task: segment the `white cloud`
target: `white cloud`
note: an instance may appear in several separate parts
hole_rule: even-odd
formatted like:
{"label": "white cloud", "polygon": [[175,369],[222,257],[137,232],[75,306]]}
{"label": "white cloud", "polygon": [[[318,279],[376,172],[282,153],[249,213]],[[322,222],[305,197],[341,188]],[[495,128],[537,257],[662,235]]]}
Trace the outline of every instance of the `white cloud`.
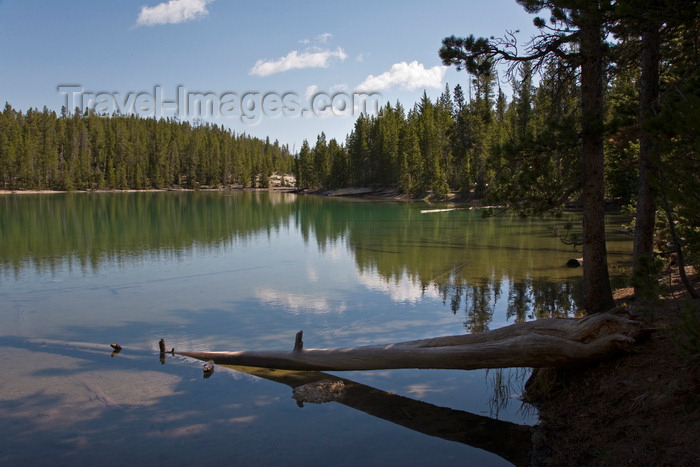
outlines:
{"label": "white cloud", "polygon": [[391,281],[381,276],[376,270],[372,269],[373,270],[359,271],[358,276],[358,282],[363,285],[369,290],[381,292],[389,296],[392,301],[400,303],[415,303],[427,297],[438,299],[440,298],[440,294],[434,286],[424,289],[418,281],[411,277],[404,271],[400,277],[395,277]]}
{"label": "white cloud", "polygon": [[323,34],[316,36],[316,40],[320,43],[327,43],[329,39],[330,39],[333,37],[331,33],[323,33]]}
{"label": "white cloud", "polygon": [[149,26],[164,24],[175,24],[196,19],[208,15],[207,5],[214,0],[171,0],[167,2],[163,2],[153,7],[143,6],[136,21],[138,25]]}
{"label": "white cloud", "polygon": [[266,61],[262,60],[258,60],[250,72],[250,74],[261,76],[266,76],[294,69],[313,68],[324,68],[328,67],[332,59],[337,58],[343,61],[347,56],[340,46],[334,51],[328,50],[313,52],[306,52],[300,53],[297,51],[292,51],[284,57],[277,60]]}
{"label": "white cloud", "polygon": [[445,392],[445,387],[436,388],[428,384],[414,384],[408,386],[408,393],[412,395],[412,397],[419,399],[423,399],[430,393],[438,393]]}
{"label": "white cloud", "polygon": [[264,289],[259,289],[254,292],[257,299],[265,305],[276,308],[288,311],[294,314],[298,314],[302,313],[307,314],[317,314],[340,313],[344,312],[346,308],[345,302],[339,301],[332,301],[322,296],[316,296],[305,294],[300,294],[266,288]]}
{"label": "white cloud", "polygon": [[317,93],[319,89],[317,85],[311,85],[306,88],[305,93],[305,97],[308,101],[309,100]]}
{"label": "white cloud", "polygon": [[318,273],[314,267],[310,264],[307,264],[307,277],[308,281],[313,283],[318,282]]}
{"label": "white cloud", "polygon": [[[331,33],[324,33],[319,35],[318,35],[314,38],[313,42],[317,44],[324,44],[328,42],[333,36]],[[298,41],[302,44],[307,45],[312,44],[312,40],[305,38]]]}
{"label": "white cloud", "polygon": [[[345,84],[341,83],[330,86],[326,92],[326,94],[330,94],[332,96],[338,93],[342,93],[347,92],[348,86]],[[319,93],[320,89],[318,85],[313,84],[306,87],[304,95],[307,101],[310,101],[313,97]]]}
{"label": "white cloud", "polygon": [[370,75],[359,85],[355,89],[356,92],[364,92],[384,90],[396,85],[411,90],[426,88],[442,88],[442,80],[448,67],[442,66],[437,66],[427,69],[420,63],[413,61],[410,63],[402,62],[394,64],[388,72],[385,72],[378,76]]}

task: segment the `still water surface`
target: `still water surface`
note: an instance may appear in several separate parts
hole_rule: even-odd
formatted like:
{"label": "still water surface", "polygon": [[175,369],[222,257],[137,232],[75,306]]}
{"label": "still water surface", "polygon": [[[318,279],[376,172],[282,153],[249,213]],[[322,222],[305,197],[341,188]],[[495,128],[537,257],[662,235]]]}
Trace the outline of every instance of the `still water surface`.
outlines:
{"label": "still water surface", "polygon": [[[562,227],[567,219],[482,218],[478,211],[420,212],[437,206],[308,197],[266,192],[161,192],[149,193],[9,195],[0,197],[0,422],[0,464],[127,465],[508,465],[524,459],[510,443],[527,437],[527,426],[537,422],[536,411],[516,399],[527,373],[521,370],[483,371],[407,370],[334,373],[355,389],[347,403],[305,404],[300,408],[291,397],[292,375],[242,372],[219,366],[210,378],[203,378],[201,362],[168,355],[163,364],[158,357],[158,339],[179,350],[291,349],[297,330],[304,330],[304,348],[364,345],[482,331],[524,320],[570,314],[580,299],[580,270],[562,267],[567,259],[581,255],[552,236],[552,228]],[[623,273],[630,249],[629,237],[613,232],[608,245],[612,274]],[[119,343],[125,350],[112,357],[110,343]],[[501,379],[512,383],[496,397]],[[611,219],[610,232],[618,229],[621,219]],[[487,431],[472,433],[478,424]]]}

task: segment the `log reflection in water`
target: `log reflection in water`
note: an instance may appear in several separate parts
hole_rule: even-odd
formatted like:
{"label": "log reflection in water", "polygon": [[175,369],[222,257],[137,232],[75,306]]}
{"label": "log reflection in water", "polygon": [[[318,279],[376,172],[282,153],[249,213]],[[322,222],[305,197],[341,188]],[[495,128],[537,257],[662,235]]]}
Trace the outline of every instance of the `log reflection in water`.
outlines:
{"label": "log reflection in water", "polygon": [[221,365],[230,369],[287,385],[293,389],[308,384],[321,381],[334,381],[343,382],[345,392],[335,401],[350,407],[421,433],[483,449],[499,456],[518,466],[529,464],[531,444],[531,427],[498,420],[458,410],[438,406],[387,392],[347,379],[337,377],[327,373],[312,371],[296,371],[229,365]]}

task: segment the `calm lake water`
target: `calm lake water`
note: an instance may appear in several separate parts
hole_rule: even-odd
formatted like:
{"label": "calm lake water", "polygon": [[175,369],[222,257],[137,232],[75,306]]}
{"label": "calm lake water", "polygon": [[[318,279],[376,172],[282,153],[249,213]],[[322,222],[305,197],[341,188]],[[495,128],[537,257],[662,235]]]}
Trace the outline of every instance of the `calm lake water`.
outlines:
{"label": "calm lake water", "polygon": [[[346,403],[298,404],[291,397],[295,380],[332,376],[218,368],[210,378],[203,378],[202,362],[168,355],[163,363],[158,356],[158,339],[177,350],[228,350],[291,349],[298,330],[304,330],[304,348],[356,346],[483,331],[524,320],[570,314],[580,299],[581,270],[563,267],[567,259],[581,255],[552,236],[568,219],[482,218],[479,211],[420,212],[441,206],[323,198],[264,192],[162,192],[152,193],[0,195],[0,415],[0,465],[508,465],[526,459],[527,427],[537,423],[537,412],[518,400],[526,370],[480,371],[406,370],[333,373],[353,389]],[[631,247],[630,238],[616,232],[622,220],[611,218],[609,251],[612,275],[624,274]],[[124,349],[112,357],[110,343],[119,343]]]}

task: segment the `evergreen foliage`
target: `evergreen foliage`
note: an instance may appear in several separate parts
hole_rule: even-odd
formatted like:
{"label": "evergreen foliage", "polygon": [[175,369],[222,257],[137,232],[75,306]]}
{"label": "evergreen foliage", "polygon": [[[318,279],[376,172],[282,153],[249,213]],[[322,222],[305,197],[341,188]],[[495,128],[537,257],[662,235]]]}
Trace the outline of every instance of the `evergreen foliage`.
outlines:
{"label": "evergreen foliage", "polygon": [[[388,104],[377,116],[360,116],[346,143],[346,157],[352,169],[340,186],[365,185],[393,186],[407,194],[440,198],[452,191],[514,207],[524,213],[541,213],[573,202],[583,207],[584,247],[584,272],[589,312],[604,311],[613,305],[608,277],[603,219],[605,200],[637,205],[634,259],[638,274],[655,280],[652,267],[656,255],[674,255],[683,275],[683,264],[700,265],[700,206],[698,195],[698,122],[700,67],[700,23],[697,2],[686,0],[640,0],[581,2],[570,0],[516,0],[530,13],[549,13],[549,17],[533,20],[541,33],[519,48],[516,32],[507,32],[503,38],[446,37],[439,53],[444,65],[452,65],[471,74],[467,98],[461,86],[445,91],[434,103],[425,95],[404,117]],[[495,63],[507,62],[513,95],[509,103],[496,78]],[[665,233],[667,248],[653,251],[652,239]],[[654,231],[656,213],[661,212],[667,227]],[[533,73],[539,72],[539,84],[534,85]]]}
{"label": "evergreen foliage", "polygon": [[264,184],[273,171],[290,173],[294,162],[287,147],[241,134],[237,135],[222,126],[184,122],[170,119],[158,120],[119,115],[104,116],[89,112],[68,114],[64,108],[60,116],[44,107],[43,111],[31,109],[24,113],[14,109],[7,102],[0,116],[0,181],[2,189],[74,190],[95,189],[148,189],[180,186],[190,188]]}
{"label": "evergreen foliage", "polygon": [[[577,193],[580,168],[574,161],[580,146],[577,96],[579,91],[575,75],[570,71],[566,74],[555,64],[548,66],[541,75],[539,85],[534,85],[532,68],[524,63],[518,77],[511,77],[512,97],[508,98],[496,77],[495,70],[487,76],[476,77],[469,82],[467,96],[461,85],[448,88],[434,101],[425,94],[407,113],[401,103],[388,103],[375,115],[359,115],[344,145],[332,138],[328,143],[324,134],[320,134],[313,148],[307,140],[298,156],[296,172],[298,188],[307,189],[333,189],[356,186],[393,187],[399,191],[417,197],[429,196],[442,198],[456,191],[467,197],[486,198],[490,201],[509,204],[516,200],[518,208],[528,212],[540,212],[557,206]],[[607,191],[614,196],[629,199],[635,187],[622,175],[618,184],[613,178]]]}

